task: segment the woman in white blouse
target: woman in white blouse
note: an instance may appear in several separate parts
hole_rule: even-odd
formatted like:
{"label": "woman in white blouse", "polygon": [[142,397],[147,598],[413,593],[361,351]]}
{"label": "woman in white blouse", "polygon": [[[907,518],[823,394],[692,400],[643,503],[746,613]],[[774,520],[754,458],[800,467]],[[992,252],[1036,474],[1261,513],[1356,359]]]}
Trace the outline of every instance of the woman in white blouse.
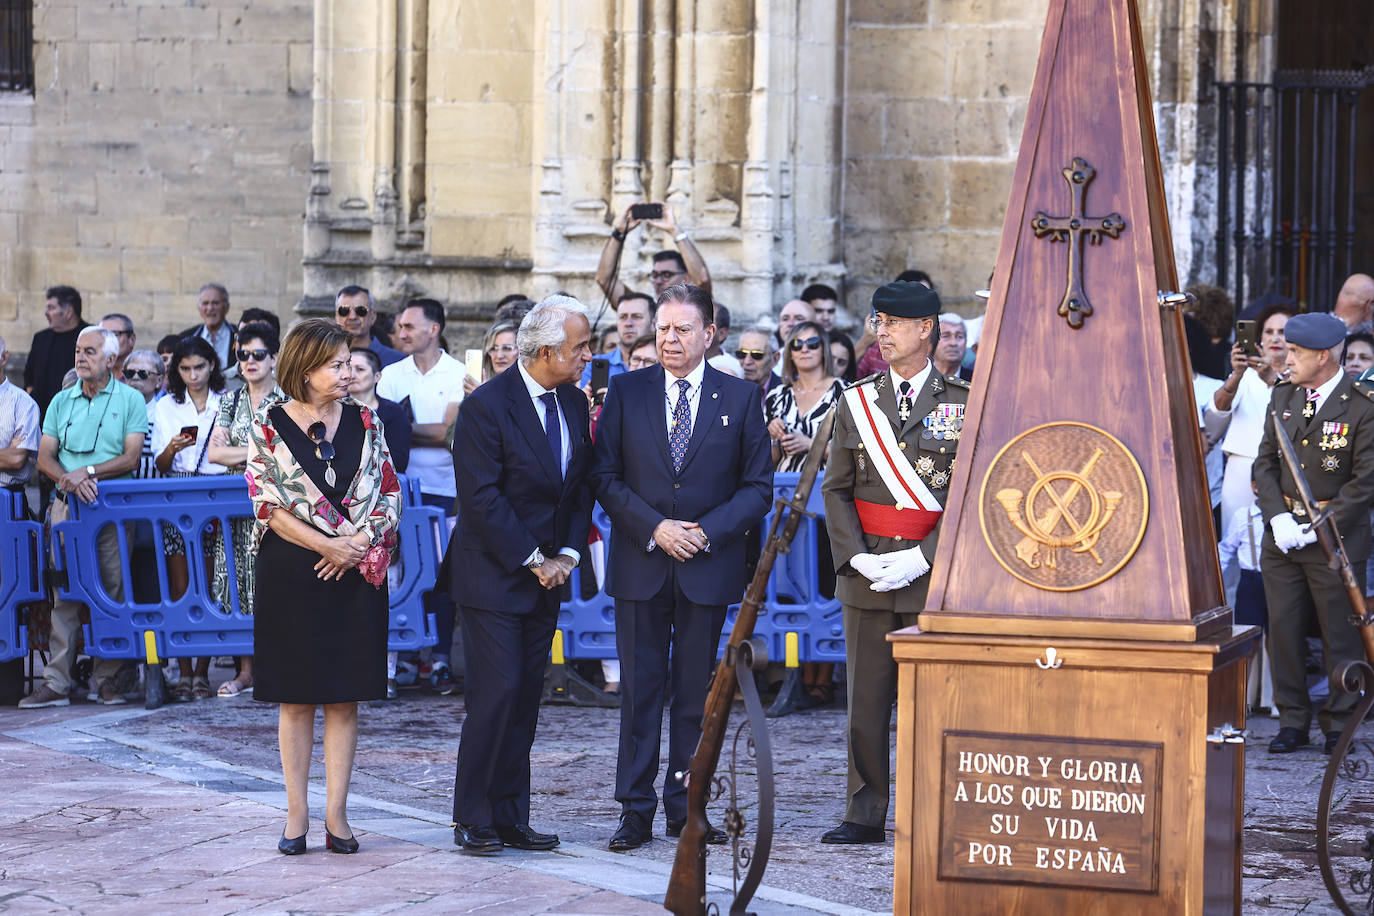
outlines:
{"label": "woman in white blouse", "polygon": [[[153,408],[152,439],[157,469],[169,478],[225,473],[226,468],[208,461],[206,454],[225,383],[216,352],[211,344],[199,337],[186,337],[179,341],[172,354],[167,379],[167,395],[158,400]],[[162,527],[170,596],[174,601],[186,592],[189,579],[184,539],[175,526],[164,522]],[[208,676],[210,658],[196,658],[193,672],[191,658],[179,659],[181,678],[171,691],[173,700],[184,701],[212,696]],[[206,538],[222,536],[217,532],[206,533]]]}
{"label": "woman in white blouse", "polygon": [[1251,470],[1263,434],[1272,388],[1284,371],[1287,351],[1283,328],[1294,313],[1288,304],[1276,303],[1263,310],[1257,317],[1259,357],[1247,356],[1239,343],[1232,350],[1232,372],[1213,396],[1214,411],[1208,419],[1209,433],[1215,432],[1212,423],[1226,424],[1225,435],[1220,444],[1226,458],[1221,495],[1221,520],[1228,525],[1238,509],[1253,504],[1255,499],[1251,486]]}

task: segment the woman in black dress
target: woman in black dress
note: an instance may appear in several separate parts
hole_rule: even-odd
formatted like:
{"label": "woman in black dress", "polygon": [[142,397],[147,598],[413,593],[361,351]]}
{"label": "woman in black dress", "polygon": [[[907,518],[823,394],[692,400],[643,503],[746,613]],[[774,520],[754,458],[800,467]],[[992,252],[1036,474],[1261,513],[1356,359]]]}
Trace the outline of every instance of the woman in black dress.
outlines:
{"label": "woman in black dress", "polygon": [[401,507],[400,488],[376,414],[346,397],[351,374],[348,335],[334,323],[313,318],[300,323],[285,337],[277,363],[278,384],[289,400],[266,411],[253,424],[247,474],[256,517],[257,576],[254,603],[255,699],[279,704],[279,745],[288,800],[287,820],[278,849],[287,855],[305,852],[308,826],[307,782],[313,744],[315,706],[323,706],[327,802],[325,814],[326,849],[349,854],[359,848],[347,821],[347,795],[356,745],[358,701],[385,697],[388,602],[386,575]]}

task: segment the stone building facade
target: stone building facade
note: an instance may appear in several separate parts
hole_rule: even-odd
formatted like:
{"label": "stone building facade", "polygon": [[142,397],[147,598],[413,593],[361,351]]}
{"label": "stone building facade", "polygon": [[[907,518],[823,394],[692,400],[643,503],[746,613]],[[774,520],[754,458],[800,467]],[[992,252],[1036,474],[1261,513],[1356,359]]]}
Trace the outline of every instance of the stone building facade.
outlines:
{"label": "stone building facade", "polygon": [[[594,305],[602,301],[592,277],[613,216],[635,200],[663,200],[672,205],[711,267],[717,296],[743,318],[773,310],[808,282],[831,282],[857,313],[875,286],[909,266],[929,271],[953,307],[972,311],[993,262],[1048,0],[507,0],[196,0],[35,0],[37,88],[31,97],[0,98],[0,332],[22,343],[41,323],[41,290],[50,283],[71,282],[88,295],[91,314],[122,309],[153,335],[194,321],[193,292],[212,278],[229,286],[234,303],[319,314],[346,282],[367,284],[386,308],[423,293],[449,303],[457,342],[477,335],[501,295],[566,290]],[[1267,78],[1276,65],[1276,23],[1289,0],[1140,0],[1180,275],[1209,281],[1216,222],[1216,79]],[[650,254],[671,241],[640,230],[629,237],[620,269],[631,286],[646,289]]]}
{"label": "stone building facade", "polygon": [[257,305],[288,315],[301,295],[302,226],[311,157],[312,3],[304,0],[36,0],[34,6],[34,91],[0,93],[0,332],[15,352],[26,351],[32,334],[43,327],[43,290],[62,282],[79,288],[89,322],[109,312],[127,313],[135,322],[141,346],[153,347],[162,335],[196,322],[196,291],[206,282],[222,282],[230,291],[233,311]]}

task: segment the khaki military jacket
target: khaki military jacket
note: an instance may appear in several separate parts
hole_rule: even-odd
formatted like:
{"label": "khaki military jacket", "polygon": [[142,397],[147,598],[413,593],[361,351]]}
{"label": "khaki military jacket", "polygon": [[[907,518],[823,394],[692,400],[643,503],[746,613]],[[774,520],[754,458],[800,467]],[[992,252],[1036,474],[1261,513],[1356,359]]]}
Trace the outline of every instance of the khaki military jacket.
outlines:
{"label": "khaki military jacket", "polygon": [[[1312,417],[1303,417],[1307,389],[1280,381],[1273,390],[1264,433],[1252,471],[1257,491],[1257,501],[1267,525],[1274,516],[1291,511],[1299,523],[1307,522],[1295,482],[1279,451],[1272,418],[1275,414],[1293,442],[1298,461],[1316,499],[1328,502],[1352,562],[1363,562],[1370,552],[1369,508],[1374,496],[1374,385],[1343,375]],[[1272,531],[1266,530],[1266,542],[1272,542]]]}
{"label": "khaki military jacket", "polygon": [[[854,499],[891,507],[897,504],[866,451],[846,399],[838,402],[823,487],[826,520],[837,576],[836,595],[844,605],[855,608],[906,613],[923,611],[929,582],[929,573],[904,588],[888,592],[873,592],[871,582],[848,565],[851,558],[860,553],[879,554],[916,547],[917,541],[868,535],[862,530]],[[969,393],[968,383],[956,376],[944,377],[933,369],[915,397],[910,417],[904,422],[899,418],[898,399],[888,371],[861,380],[850,387],[873,386],[877,391],[877,406],[895,431],[902,458],[909,460],[925,484],[944,507],[962,430],[963,412]],[[939,524],[919,543],[927,561],[933,561],[940,528]]]}

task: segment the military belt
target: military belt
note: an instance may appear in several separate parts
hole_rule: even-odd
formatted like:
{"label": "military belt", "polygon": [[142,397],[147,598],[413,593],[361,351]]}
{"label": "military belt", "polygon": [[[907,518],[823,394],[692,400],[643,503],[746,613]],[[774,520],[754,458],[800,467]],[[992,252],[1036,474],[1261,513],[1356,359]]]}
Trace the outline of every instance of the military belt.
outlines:
{"label": "military belt", "polygon": [[[1306,509],[1301,499],[1295,499],[1286,495],[1282,498],[1292,514],[1297,517],[1306,517],[1307,514]],[[1315,503],[1315,508],[1319,511],[1325,508],[1330,502],[1330,500],[1320,500]]]}

